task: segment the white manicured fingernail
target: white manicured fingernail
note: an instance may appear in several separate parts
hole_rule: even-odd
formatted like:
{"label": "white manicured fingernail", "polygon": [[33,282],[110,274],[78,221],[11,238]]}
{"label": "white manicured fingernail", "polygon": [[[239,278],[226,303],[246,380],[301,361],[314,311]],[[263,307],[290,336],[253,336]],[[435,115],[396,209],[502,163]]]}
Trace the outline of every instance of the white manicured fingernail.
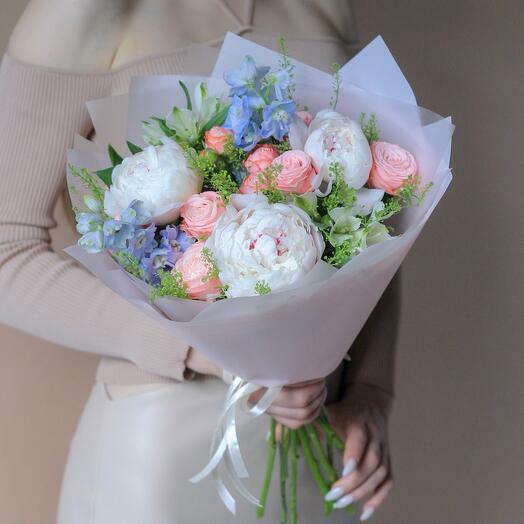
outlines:
{"label": "white manicured fingernail", "polygon": [[328,501],[333,501],[338,499],[343,493],[343,491],[341,487],[335,487],[330,490],[325,496],[325,500]]}
{"label": "white manicured fingernail", "polygon": [[344,508],[352,503],[353,499],[353,495],[352,494],[348,494],[341,498],[334,504],[334,508],[339,509]]}
{"label": "white manicured fingernail", "polygon": [[371,508],[371,507],[364,510],[360,518],[361,521],[365,521],[369,519],[373,514],[374,512],[374,508]]}
{"label": "white manicured fingernail", "polygon": [[354,458],[350,458],[345,465],[342,472],[342,476],[346,476],[348,475],[355,469],[356,465],[356,461]]}

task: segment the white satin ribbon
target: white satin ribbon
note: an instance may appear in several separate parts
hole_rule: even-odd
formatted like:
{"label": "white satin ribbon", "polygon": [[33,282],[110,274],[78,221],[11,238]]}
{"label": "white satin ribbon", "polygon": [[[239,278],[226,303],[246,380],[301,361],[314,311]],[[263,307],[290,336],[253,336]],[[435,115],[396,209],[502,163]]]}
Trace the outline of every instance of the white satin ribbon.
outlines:
{"label": "white satin ribbon", "polygon": [[211,442],[209,462],[201,471],[189,480],[193,483],[197,483],[211,475],[218,493],[224,504],[232,514],[236,514],[236,503],[235,499],[226,486],[218,470],[218,466],[224,460],[225,469],[236,489],[242,496],[255,505],[259,505],[259,499],[251,494],[244,484],[241,479],[250,477],[241,452],[237,434],[236,409],[239,404],[248,416],[257,417],[263,414],[269,407],[281,390],[281,387],[269,388],[254,406],[248,406],[248,400],[250,395],[261,388],[259,385],[245,381],[236,376],[229,387],[221,414]]}

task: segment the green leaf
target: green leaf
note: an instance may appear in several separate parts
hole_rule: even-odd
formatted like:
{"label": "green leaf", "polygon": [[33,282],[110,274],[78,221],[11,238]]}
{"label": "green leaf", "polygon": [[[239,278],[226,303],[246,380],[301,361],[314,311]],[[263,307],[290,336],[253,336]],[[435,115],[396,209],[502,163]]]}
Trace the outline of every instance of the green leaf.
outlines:
{"label": "green leaf", "polygon": [[317,200],[316,196],[312,193],[312,198],[307,198],[302,195],[295,195],[293,198],[293,203],[298,207],[304,211],[311,217],[314,222],[320,222],[321,218],[317,208]]}
{"label": "green leaf", "polygon": [[158,123],[161,130],[167,137],[171,137],[175,135],[176,133],[174,130],[167,126],[166,121],[167,120],[156,117],[152,117],[150,118]]}
{"label": "green leaf", "polygon": [[109,157],[113,167],[117,166],[123,162],[123,158],[114,148],[111,144],[109,144],[108,149],[108,151]]}
{"label": "green leaf", "polygon": [[229,104],[216,113],[203,127],[201,131],[205,132],[216,126],[219,126],[223,124],[227,116],[229,109]]}
{"label": "green leaf", "polygon": [[189,91],[187,87],[183,81],[179,81],[179,83],[183,91],[186,98],[187,109],[191,111],[192,109],[192,104],[191,97]]}
{"label": "green leaf", "polygon": [[127,145],[129,150],[133,155],[136,154],[137,154],[143,151],[144,150],[135,144],[129,141],[127,141]]}
{"label": "green leaf", "polygon": [[114,167],[111,167],[97,171],[96,170],[94,174],[109,188],[111,186],[112,182],[112,174]]}

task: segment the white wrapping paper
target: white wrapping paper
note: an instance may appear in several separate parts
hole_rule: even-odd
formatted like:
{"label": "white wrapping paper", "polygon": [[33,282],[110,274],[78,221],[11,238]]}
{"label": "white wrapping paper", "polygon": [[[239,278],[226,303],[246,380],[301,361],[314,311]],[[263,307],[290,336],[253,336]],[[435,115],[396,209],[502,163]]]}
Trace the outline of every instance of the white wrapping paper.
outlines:
{"label": "white wrapping paper", "polygon": [[[223,368],[247,381],[270,387],[326,376],[336,368],[346,353],[451,181],[449,166],[453,128],[451,120],[417,106],[413,92],[380,36],[341,69],[342,86],[337,111],[357,119],[362,111],[377,116],[381,139],[399,144],[416,155],[423,183],[434,183],[421,205],[402,212],[395,238],[368,248],[338,271],[321,261],[308,279],[287,290],[262,296],[229,299],[211,303],[177,299],[160,299],[153,304],[148,301],[148,285],[128,275],[107,254],[89,255],[76,245],[66,251],[112,289],[158,321],[159,325],[195,348]],[[97,132],[99,146],[79,139],[69,154],[69,163],[92,170],[109,167],[105,152],[108,142],[119,147],[122,154],[126,138],[142,146],[142,121],[152,115],[165,116],[174,104],[184,106],[185,100],[177,82],[182,79],[191,89],[202,77],[152,76],[132,79],[129,96],[120,96],[114,105],[111,99],[92,101],[87,105]],[[277,65],[280,55],[232,34],[227,35],[211,78],[207,78],[210,95],[226,95],[228,90],[222,79],[224,70],[237,67],[246,54],[253,56],[258,65]],[[328,107],[332,88],[332,77],[295,61],[296,98],[313,112]],[[77,192],[72,191],[72,200],[81,207]],[[78,183],[69,177],[70,183],[78,187]]]}

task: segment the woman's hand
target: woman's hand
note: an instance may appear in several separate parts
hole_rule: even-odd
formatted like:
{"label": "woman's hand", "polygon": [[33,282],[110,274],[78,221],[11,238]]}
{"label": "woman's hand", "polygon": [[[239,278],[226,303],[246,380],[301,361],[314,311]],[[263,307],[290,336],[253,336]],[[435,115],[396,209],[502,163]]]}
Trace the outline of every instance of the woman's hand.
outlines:
{"label": "woman's hand", "polygon": [[353,384],[346,392],[342,401],[327,406],[330,422],[345,441],[343,477],[334,483],[325,500],[334,501],[335,508],[343,508],[354,502],[366,499],[360,519],[366,521],[385,500],[393,484],[389,449],[387,423],[392,401],[392,397],[376,387],[360,384]]}
{"label": "woman's hand", "polygon": [[[280,393],[265,413],[271,416],[280,424],[292,429],[297,429],[315,420],[318,416],[326,398],[327,391],[325,379],[319,379],[300,383],[283,387]],[[251,395],[249,399],[250,403],[255,404],[267,390],[261,389]]]}
{"label": "woman's hand", "polygon": [[195,349],[190,346],[186,362],[186,367],[190,370],[203,375],[209,375],[219,377],[217,378],[222,378],[222,369],[218,366],[212,362],[206,357]]}

